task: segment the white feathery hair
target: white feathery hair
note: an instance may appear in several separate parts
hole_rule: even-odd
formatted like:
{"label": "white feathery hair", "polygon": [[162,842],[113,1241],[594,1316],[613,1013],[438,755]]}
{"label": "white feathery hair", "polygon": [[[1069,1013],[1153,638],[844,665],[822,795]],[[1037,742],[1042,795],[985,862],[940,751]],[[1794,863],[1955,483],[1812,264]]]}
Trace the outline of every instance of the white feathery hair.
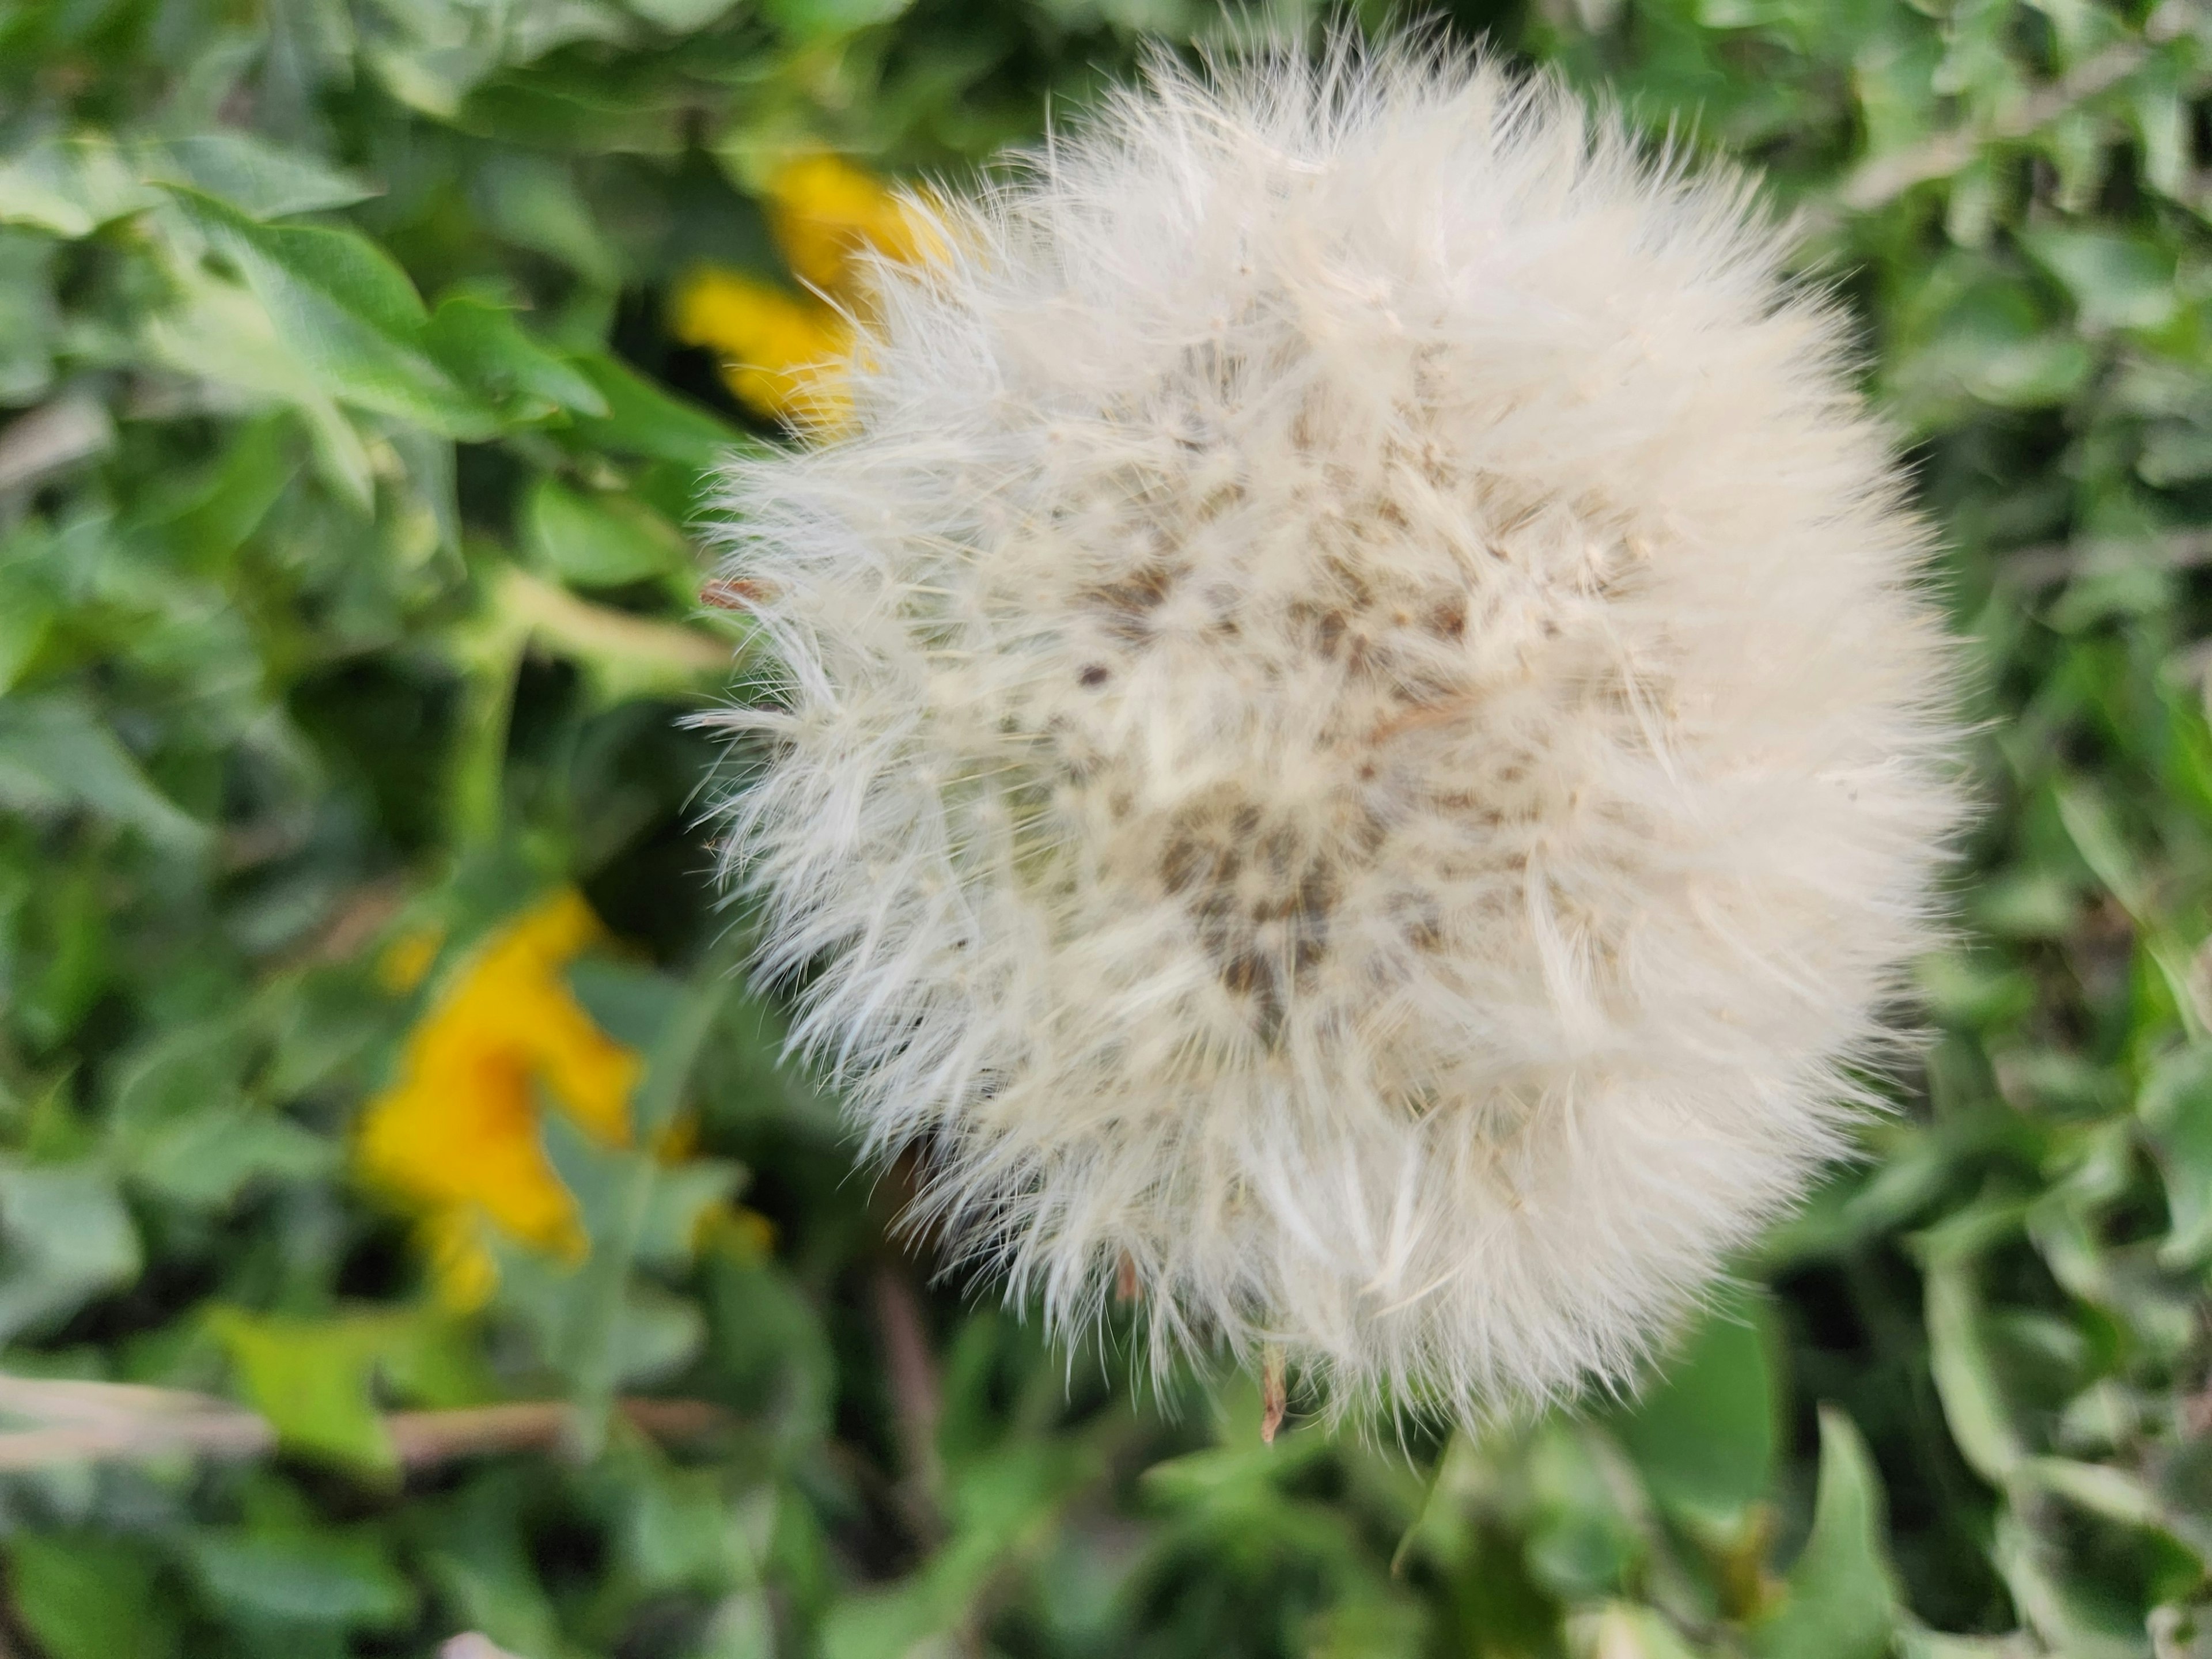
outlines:
{"label": "white feathery hair", "polygon": [[750,768],[725,802],[732,876],[761,896],[760,975],[799,988],[797,1040],[840,1080],[870,1154],[914,1150],[924,1173],[915,1213],[1067,1333],[1133,1285],[1155,1364],[1218,1346],[1281,1366],[1325,1409],[1372,1403],[1466,1419],[1632,1379],[1729,1255],[1796,1199],[1864,1109],[1902,966],[1929,940],[1945,842],[1959,817],[1952,651],[1925,592],[1927,545],[1883,435],[1853,392],[1847,324],[1833,301],[1785,274],[1790,246],[1740,176],[1656,158],[1555,82],[1432,47],[1339,45],[1187,70],[1168,59],[969,200],[915,197],[939,247],[920,267],[878,266],[843,428],[726,472],[727,574],[751,596],[776,684],[762,702],[716,714]]}

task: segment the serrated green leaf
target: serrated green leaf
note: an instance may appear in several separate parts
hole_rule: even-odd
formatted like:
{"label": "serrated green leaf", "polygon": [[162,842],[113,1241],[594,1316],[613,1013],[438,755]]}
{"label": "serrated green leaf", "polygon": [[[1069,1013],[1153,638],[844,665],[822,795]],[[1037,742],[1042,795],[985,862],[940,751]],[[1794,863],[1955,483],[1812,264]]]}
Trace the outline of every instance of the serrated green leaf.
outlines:
{"label": "serrated green leaf", "polygon": [[240,389],[257,398],[289,404],[303,416],[320,470],[349,501],[366,513],[374,502],[374,471],[366,445],[311,363],[282,337],[268,311],[246,290],[190,265],[173,272],[179,300],[142,322],[143,348],[149,361],[169,371]]}
{"label": "serrated green leaf", "polygon": [[210,831],[154,787],[136,761],[94,712],[79,698],[58,693],[0,703],[0,808],[24,813],[51,814],[70,810],[87,811],[134,830],[175,857],[197,858],[209,845]]}
{"label": "serrated green leaf", "polygon": [[1820,1465],[1813,1528],[1787,1579],[1785,1597],[1776,1611],[1749,1627],[1750,1650],[1760,1659],[1878,1659],[1888,1653],[1896,1622],[1895,1593],[1886,1557],[1880,1480],[1863,1443],[1848,1418],[1831,1406],[1820,1412]]}
{"label": "serrated green leaf", "polygon": [[212,246],[234,260],[281,338],[341,401],[399,417],[454,437],[486,437],[496,429],[496,419],[435,363],[424,347],[428,313],[401,268],[377,246],[352,230],[263,224],[203,192],[170,186]]}
{"label": "serrated green leaf", "polygon": [[379,194],[377,187],[332,167],[311,153],[280,147],[246,131],[235,130],[189,134],[147,147],[141,173],[149,182],[185,185],[220,200],[252,218],[264,221],[348,206]]}
{"label": "serrated green leaf", "polygon": [[209,1326],[228,1357],[247,1402],[270,1421],[283,1444],[295,1451],[373,1474],[386,1474],[397,1467],[397,1453],[375,1404],[372,1388],[379,1357],[394,1340],[405,1316],[376,1314],[317,1320],[255,1316],[238,1308],[214,1309]]}

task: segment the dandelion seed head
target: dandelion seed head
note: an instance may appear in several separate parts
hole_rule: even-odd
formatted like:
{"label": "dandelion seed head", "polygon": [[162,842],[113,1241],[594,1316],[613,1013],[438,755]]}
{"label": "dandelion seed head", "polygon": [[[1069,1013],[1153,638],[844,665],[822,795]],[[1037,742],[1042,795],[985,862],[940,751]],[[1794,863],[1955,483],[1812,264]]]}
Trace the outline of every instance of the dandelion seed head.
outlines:
{"label": "dandelion seed head", "polygon": [[1339,50],[1317,64],[1285,52],[1195,74],[1166,64],[972,201],[931,200],[933,259],[878,268],[846,428],[825,442],[730,468],[727,580],[745,584],[781,678],[773,697],[717,716],[756,764],[726,801],[733,874],[763,898],[762,974],[799,986],[798,1040],[841,1080],[870,1152],[921,1153],[920,1217],[1070,1330],[1124,1287],[1159,1364],[1222,1342],[1246,1360],[1277,1350],[1315,1397],[1466,1415],[1627,1379],[1726,1257],[1800,1194],[1866,1103],[1854,1076],[1882,1042],[1879,1010],[1929,930],[1932,872],[1956,812],[1944,637],[1919,586],[1925,545],[1883,441],[1850,392],[1844,325],[1829,302],[1784,277],[1788,246],[1734,178],[1657,161],[1559,87],[1443,54]]}

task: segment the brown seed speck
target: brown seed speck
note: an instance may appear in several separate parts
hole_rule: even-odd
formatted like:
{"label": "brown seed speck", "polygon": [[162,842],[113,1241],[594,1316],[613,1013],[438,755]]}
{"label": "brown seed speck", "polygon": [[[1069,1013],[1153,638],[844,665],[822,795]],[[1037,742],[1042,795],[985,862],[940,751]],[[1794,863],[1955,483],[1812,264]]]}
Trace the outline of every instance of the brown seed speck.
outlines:
{"label": "brown seed speck", "polygon": [[701,602],[711,607],[729,610],[748,610],[756,603],[772,596],[765,584],[751,579],[714,579],[703,584],[700,592]]}

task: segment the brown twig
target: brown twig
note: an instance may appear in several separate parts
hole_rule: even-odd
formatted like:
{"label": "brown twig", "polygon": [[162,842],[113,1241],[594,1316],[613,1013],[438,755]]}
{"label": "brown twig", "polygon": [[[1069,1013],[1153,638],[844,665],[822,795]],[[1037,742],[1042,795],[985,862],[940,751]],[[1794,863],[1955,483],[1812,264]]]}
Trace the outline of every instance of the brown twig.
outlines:
{"label": "brown twig", "polygon": [[1850,173],[1836,193],[1835,201],[1845,210],[1859,214],[1883,206],[1917,184],[1954,174],[1969,165],[1988,143],[2027,138],[2081,104],[2112,88],[2142,65],[2160,36],[2155,15],[2142,38],[2118,42],[2078,64],[2055,81],[2027,94],[2010,108],[1988,120],[1948,130],[1896,152],[1870,159]]}
{"label": "brown twig", "polygon": [[906,1485],[921,1518],[934,1524],[943,1477],[935,1441],[942,1412],[942,1389],[917,1298],[899,1263],[886,1260],[877,1264],[872,1289],[894,1412],[899,1431]]}
{"label": "brown twig", "polygon": [[[463,1456],[518,1451],[553,1450],[562,1447],[573,1410],[565,1401],[527,1401],[457,1409],[397,1413],[385,1419],[402,1465],[422,1468]],[[704,1437],[731,1423],[729,1413],[705,1401],[628,1398],[617,1402],[623,1419],[653,1440],[678,1443]]]}
{"label": "brown twig", "polygon": [[105,406],[88,395],[76,392],[43,404],[17,417],[0,434],[0,494],[30,487],[52,474],[103,452],[115,441],[115,428]]}
{"label": "brown twig", "polygon": [[[33,1426],[0,1433],[0,1473],[79,1462],[142,1460],[179,1454],[227,1461],[267,1455],[280,1445],[277,1432],[264,1417],[225,1401],[186,1391],[113,1383],[0,1376],[0,1413],[28,1419]],[[543,1401],[388,1414],[382,1419],[402,1467],[419,1469],[462,1457],[556,1449],[562,1445],[573,1409],[566,1401]],[[699,1438],[729,1424],[729,1414],[708,1402],[630,1398],[617,1402],[620,1412],[637,1430],[664,1443]]]}
{"label": "brown twig", "polygon": [[2179,531],[2158,537],[2141,538],[2111,538],[2039,545],[2002,555],[1998,567],[2003,578],[2017,585],[2032,588],[2046,586],[2081,574],[2136,565],[2168,569],[2183,569],[2212,563],[2212,531]]}

